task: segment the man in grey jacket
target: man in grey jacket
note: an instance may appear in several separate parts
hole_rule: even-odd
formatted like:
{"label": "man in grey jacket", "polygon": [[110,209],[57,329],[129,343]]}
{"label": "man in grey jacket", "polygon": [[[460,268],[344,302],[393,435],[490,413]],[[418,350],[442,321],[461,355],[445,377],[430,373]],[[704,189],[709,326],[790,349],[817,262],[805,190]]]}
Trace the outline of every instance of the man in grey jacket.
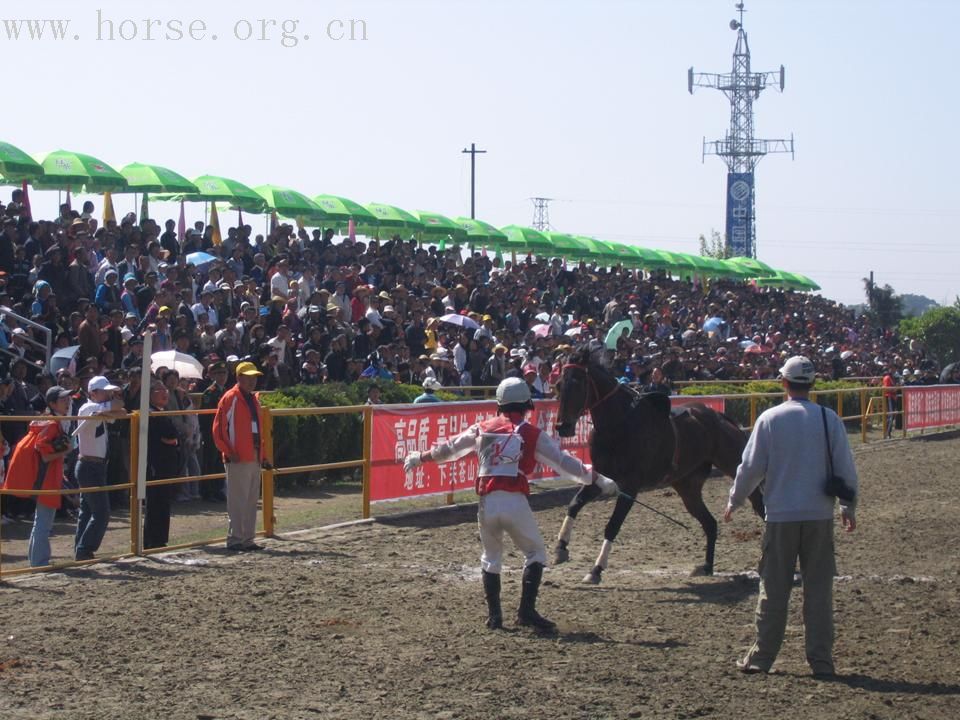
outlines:
{"label": "man in grey jacket", "polygon": [[[789,400],[761,414],[744,451],[723,517],[726,522],[761,481],[765,481],[766,526],[759,571],[761,577],[756,615],[757,639],[737,666],[745,673],[768,673],[783,642],[795,566],[798,558],[802,577],[806,657],[815,677],[830,678],[834,673],[832,650],[834,637],[832,593],[835,564],[833,545],[834,498],[824,491],[829,473],[827,434],[832,457],[833,475],[843,478],[855,496],[858,486],[857,473],[843,423],[831,409],[824,412],[808,398],[815,380],[815,367],[807,357],[794,356],[779,370]],[[855,500],[841,500],[841,519],[847,533],[856,529]]]}

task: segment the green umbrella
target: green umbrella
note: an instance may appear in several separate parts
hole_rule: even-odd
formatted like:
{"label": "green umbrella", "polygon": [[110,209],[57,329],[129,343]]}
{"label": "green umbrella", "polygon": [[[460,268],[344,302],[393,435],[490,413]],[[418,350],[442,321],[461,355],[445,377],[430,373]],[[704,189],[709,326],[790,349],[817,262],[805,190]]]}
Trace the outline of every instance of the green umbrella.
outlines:
{"label": "green umbrella", "polygon": [[86,154],[57,150],[46,155],[40,162],[44,171],[44,176],[31,182],[38,189],[72,190],[79,191],[82,187],[88,192],[121,192],[127,189],[127,180],[113,168],[101,160]]}
{"label": "green umbrella", "polygon": [[591,254],[590,249],[580,240],[574,236],[568,234],[553,232],[548,232],[547,234],[553,246],[555,252],[559,255],[563,255],[575,260],[589,257]]}
{"label": "green umbrella", "polygon": [[131,163],[120,170],[121,175],[128,181],[128,192],[159,193],[198,193],[198,187],[179,174],[164,167],[160,166],[137,163]]}
{"label": "green umbrella", "polygon": [[268,207],[283,216],[293,218],[302,218],[322,221],[327,216],[322,208],[303,194],[289,188],[272,185],[262,185],[253,189],[266,201]]}
{"label": "green umbrella", "polygon": [[397,207],[380,203],[370,203],[365,208],[376,217],[376,225],[360,223],[357,228],[358,233],[372,237],[379,237],[381,230],[391,235],[395,234],[400,235],[406,230],[414,233],[423,230],[423,225],[419,219],[410,213]]}
{"label": "green umbrella", "polygon": [[459,224],[453,220],[443,215],[435,213],[422,211],[415,211],[415,215],[423,225],[423,229],[421,233],[424,238],[448,238],[457,241],[465,241],[468,237],[465,229]]}
{"label": "green umbrella", "polygon": [[173,196],[165,199],[176,200],[183,199],[188,201],[211,202],[225,201],[236,207],[252,212],[260,213],[266,211],[266,204],[262,196],[254,190],[239,182],[228,178],[210,175],[205,175],[193,179],[194,185],[198,188],[198,192],[194,194],[185,194],[181,196]]}
{"label": "green umbrella", "polygon": [[577,238],[584,246],[593,259],[598,261],[605,262],[612,257],[617,257],[617,253],[606,243],[597,239],[584,236],[577,236]]}
{"label": "green umbrella", "polygon": [[797,273],[793,273],[794,276],[800,279],[804,284],[806,289],[813,291],[819,290],[822,288],[818,284],[807,276]]}
{"label": "green umbrella", "polygon": [[549,237],[545,234],[539,231],[530,228],[513,225],[500,228],[502,232],[507,235],[508,241],[506,246],[512,250],[520,252],[537,252],[548,251],[553,247]]}
{"label": "green umbrella", "polygon": [[0,172],[4,179],[14,183],[25,179],[30,180],[44,176],[44,168],[26,153],[9,143],[0,142]]}
{"label": "green umbrella", "polygon": [[813,281],[808,278],[796,274],[781,270],[775,270],[776,276],[757,278],[757,283],[759,286],[772,287],[779,287],[795,289],[807,291],[820,288]]}
{"label": "green umbrella", "polygon": [[684,276],[688,276],[694,273],[696,266],[690,258],[680,253],[662,250],[655,251],[664,258],[665,262],[664,266],[669,272]]}
{"label": "green umbrella", "polygon": [[737,256],[726,259],[727,264],[734,264],[745,268],[750,271],[752,277],[772,277],[778,272],[770,266],[754,258],[743,256]]}
{"label": "green umbrella", "polygon": [[757,273],[749,269],[745,264],[741,263],[732,262],[732,259],[718,260],[728,271],[728,276],[743,279],[757,277]]}
{"label": "green umbrella", "polygon": [[329,195],[318,195],[312,199],[327,215],[325,222],[331,221],[335,224],[345,224],[352,218],[356,224],[364,223],[370,225],[376,225],[376,217],[362,205],[344,197]]}
{"label": "green umbrella", "polygon": [[457,223],[466,231],[468,242],[480,245],[488,245],[494,247],[501,247],[507,243],[507,236],[495,227],[483,221],[475,219],[462,217],[458,217],[453,220]]}

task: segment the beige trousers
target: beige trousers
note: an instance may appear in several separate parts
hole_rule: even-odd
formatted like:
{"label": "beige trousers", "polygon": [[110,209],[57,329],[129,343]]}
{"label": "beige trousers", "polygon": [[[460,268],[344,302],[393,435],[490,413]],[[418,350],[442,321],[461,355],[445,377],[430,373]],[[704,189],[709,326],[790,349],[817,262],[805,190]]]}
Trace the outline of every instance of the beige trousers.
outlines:
{"label": "beige trousers", "polygon": [[814,672],[833,672],[832,652],[834,635],[832,598],[833,580],[836,571],[833,541],[833,519],[819,521],[767,522],[759,571],[761,579],[756,614],[757,639],[746,655],[745,662],[769,670],[781,647],[786,627],[788,606],[796,564],[798,557],[802,579],[806,658]]}
{"label": "beige trousers", "polygon": [[245,463],[225,463],[226,475],[227,507],[229,519],[227,546],[240,545],[249,545],[253,543],[256,532],[257,504],[259,498],[261,470],[259,463],[249,462]]}

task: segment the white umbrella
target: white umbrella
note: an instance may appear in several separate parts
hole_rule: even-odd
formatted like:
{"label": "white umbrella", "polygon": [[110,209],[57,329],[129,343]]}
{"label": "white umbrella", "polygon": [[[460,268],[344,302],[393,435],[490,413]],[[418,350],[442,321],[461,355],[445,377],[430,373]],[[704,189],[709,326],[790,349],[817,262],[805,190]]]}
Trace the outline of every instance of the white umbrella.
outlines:
{"label": "white umbrella", "polygon": [[539,322],[548,323],[550,320],[550,316],[547,312],[543,312],[536,314],[535,319],[541,321]]}
{"label": "white umbrella", "polygon": [[202,251],[191,253],[186,256],[186,263],[194,265],[198,270],[220,259],[219,258]]}
{"label": "white umbrella", "polygon": [[162,367],[177,371],[181,378],[188,378],[203,379],[204,368],[201,363],[193,357],[187,354],[172,350],[170,351],[164,351],[152,354],[151,359],[151,370],[155,372]]}
{"label": "white umbrella", "polygon": [[551,326],[548,324],[538,324],[531,327],[531,332],[533,332],[536,336],[544,338],[551,334]]}
{"label": "white umbrella", "polygon": [[579,336],[586,329],[582,326],[577,326],[567,330],[564,334],[565,336],[574,337]]}
{"label": "white umbrella", "polygon": [[480,325],[467,316],[454,313],[450,313],[442,316],[439,319],[440,321],[459,326],[466,329],[478,329]]}
{"label": "white umbrella", "polygon": [[841,352],[840,356],[841,360],[846,360],[853,356],[854,354],[855,353],[849,350],[845,351]]}

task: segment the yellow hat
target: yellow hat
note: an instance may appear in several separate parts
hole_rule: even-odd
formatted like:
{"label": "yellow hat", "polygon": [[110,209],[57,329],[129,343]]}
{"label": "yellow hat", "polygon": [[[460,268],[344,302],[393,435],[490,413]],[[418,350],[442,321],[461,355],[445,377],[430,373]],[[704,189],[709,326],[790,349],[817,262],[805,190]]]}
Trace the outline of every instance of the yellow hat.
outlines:
{"label": "yellow hat", "polygon": [[261,376],[263,373],[257,369],[257,367],[251,362],[241,362],[236,367],[235,371],[237,376]]}
{"label": "yellow hat", "polygon": [[158,313],[158,314],[163,313],[167,313],[172,312],[171,308],[168,306],[163,306],[159,308]]}

